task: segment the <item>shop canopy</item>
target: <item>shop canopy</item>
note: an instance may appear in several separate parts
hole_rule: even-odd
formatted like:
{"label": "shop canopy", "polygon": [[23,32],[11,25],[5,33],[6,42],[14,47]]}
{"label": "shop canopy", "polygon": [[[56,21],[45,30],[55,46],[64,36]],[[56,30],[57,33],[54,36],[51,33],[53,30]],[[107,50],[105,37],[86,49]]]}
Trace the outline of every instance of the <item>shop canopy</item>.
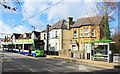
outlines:
{"label": "shop canopy", "polygon": [[[108,55],[107,55],[108,57],[107,57],[107,61],[110,62],[110,55],[109,55],[110,54],[110,45],[111,43],[116,43],[111,40],[100,40],[100,41],[85,41],[85,43],[92,43],[92,45],[108,45],[107,52],[108,52]],[[91,50],[90,50],[90,60],[91,60]],[[100,58],[103,57],[103,56],[100,57],[100,56],[96,58]],[[95,56],[93,57],[94,60]],[[95,54],[94,54],[95,55]]]}
{"label": "shop canopy", "polygon": [[85,43],[111,43],[113,41],[111,40],[102,40],[98,41],[85,41]]}

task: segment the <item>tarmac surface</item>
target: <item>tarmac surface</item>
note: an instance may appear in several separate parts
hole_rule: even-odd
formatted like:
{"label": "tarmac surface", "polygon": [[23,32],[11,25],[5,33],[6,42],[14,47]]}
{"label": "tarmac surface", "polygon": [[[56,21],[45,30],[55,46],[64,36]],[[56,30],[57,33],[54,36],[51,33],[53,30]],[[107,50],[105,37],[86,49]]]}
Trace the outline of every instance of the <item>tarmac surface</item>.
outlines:
{"label": "tarmac surface", "polygon": [[96,73],[97,71],[97,73],[102,72],[118,72],[118,70],[112,69],[108,69],[100,67],[88,65],[87,64],[83,64],[72,62],[71,62],[64,60],[60,60],[52,58],[40,57],[36,57],[28,56],[21,54],[12,52],[4,51],[0,50],[0,57],[1,55],[0,59],[1,57],[0,63],[1,61],[0,66],[1,69],[2,67],[1,72],[4,74],[4,73],[8,73],[8,72],[13,74],[13,72],[16,73],[14,72],[22,73],[20,72],[28,73],[26,72],[31,73],[35,72],[38,73],[44,72],[49,73],[47,72],[52,73],[72,73],[87,72],[92,72]]}

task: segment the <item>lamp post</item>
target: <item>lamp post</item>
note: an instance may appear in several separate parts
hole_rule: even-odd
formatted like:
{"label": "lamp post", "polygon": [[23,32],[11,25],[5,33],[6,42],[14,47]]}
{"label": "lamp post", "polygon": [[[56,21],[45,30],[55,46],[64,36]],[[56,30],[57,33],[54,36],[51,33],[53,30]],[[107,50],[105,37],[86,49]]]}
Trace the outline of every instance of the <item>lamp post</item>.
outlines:
{"label": "lamp post", "polygon": [[30,26],[34,28],[34,32],[35,31],[35,27],[34,26]]}
{"label": "lamp post", "polygon": [[[30,26],[34,28],[34,32],[35,31],[35,27],[34,26]],[[34,34],[34,38],[35,40],[35,36]]]}
{"label": "lamp post", "polygon": [[49,54],[49,23],[47,26],[47,30],[46,28],[47,32],[47,37],[46,44],[47,54]]}

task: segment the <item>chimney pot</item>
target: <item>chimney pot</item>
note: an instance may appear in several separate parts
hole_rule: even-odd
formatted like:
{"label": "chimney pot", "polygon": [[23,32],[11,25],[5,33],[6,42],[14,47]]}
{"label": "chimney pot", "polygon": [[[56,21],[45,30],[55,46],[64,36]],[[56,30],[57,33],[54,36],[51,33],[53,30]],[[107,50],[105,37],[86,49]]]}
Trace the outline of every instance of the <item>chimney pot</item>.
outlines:
{"label": "chimney pot", "polygon": [[70,29],[70,25],[74,24],[73,23],[73,18],[72,17],[68,17],[68,29]]}

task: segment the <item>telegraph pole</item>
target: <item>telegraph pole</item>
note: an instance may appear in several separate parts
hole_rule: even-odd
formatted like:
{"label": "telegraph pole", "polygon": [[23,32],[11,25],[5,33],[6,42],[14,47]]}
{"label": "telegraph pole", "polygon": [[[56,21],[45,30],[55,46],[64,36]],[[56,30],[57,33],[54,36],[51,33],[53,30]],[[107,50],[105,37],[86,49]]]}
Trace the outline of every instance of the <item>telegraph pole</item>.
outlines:
{"label": "telegraph pole", "polygon": [[47,32],[47,38],[46,43],[47,55],[49,52],[49,23],[47,26],[47,30],[46,28]]}

